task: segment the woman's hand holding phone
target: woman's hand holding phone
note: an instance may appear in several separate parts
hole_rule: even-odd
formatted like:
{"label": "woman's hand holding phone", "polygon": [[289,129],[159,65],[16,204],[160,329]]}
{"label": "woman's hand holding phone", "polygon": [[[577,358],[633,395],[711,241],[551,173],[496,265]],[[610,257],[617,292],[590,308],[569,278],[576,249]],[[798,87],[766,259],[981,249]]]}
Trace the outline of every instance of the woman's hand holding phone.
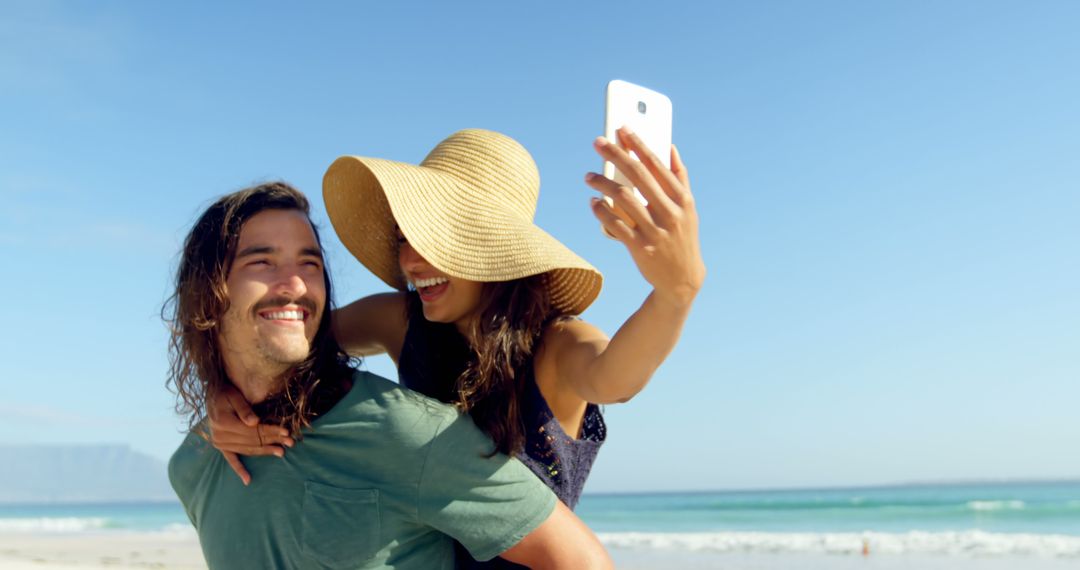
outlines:
{"label": "woman's hand holding phone", "polygon": [[[590,172],[586,177],[587,184],[612,200],[613,205],[602,199],[592,199],[592,210],[608,234],[626,246],[643,276],[654,288],[655,294],[674,307],[688,309],[703,283],[706,271],[701,253],[698,232],[698,218],[686,168],[673,145],[671,149],[670,169],[630,130],[625,127],[617,130],[618,144],[603,137],[597,138],[594,145],[598,153],[623,173],[633,186],[621,185],[602,175]],[[614,208],[620,208],[631,221],[632,225],[619,217]],[[647,205],[641,203],[634,194],[635,186],[647,201]],[[634,153],[640,160],[635,160],[629,152]]]}

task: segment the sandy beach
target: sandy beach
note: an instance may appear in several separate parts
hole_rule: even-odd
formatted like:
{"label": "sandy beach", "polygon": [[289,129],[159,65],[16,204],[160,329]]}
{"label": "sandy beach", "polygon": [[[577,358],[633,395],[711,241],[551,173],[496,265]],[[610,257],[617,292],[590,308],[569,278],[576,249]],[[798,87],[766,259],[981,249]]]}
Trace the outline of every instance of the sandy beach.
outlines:
{"label": "sandy beach", "polygon": [[206,568],[195,534],[175,532],[111,532],[81,533],[77,535],[59,534],[35,534],[25,533],[0,535],[0,568],[7,570],[26,570],[46,568],[50,570],[105,568],[152,568],[190,570]]}
{"label": "sandy beach", "polygon": [[[664,570],[675,568],[690,570],[956,570],[1013,570],[1021,567],[1027,570],[1063,570],[1077,568],[1077,560],[1072,558],[939,556],[906,554],[902,555],[855,556],[793,553],[719,553],[614,548],[610,550],[618,568],[628,570]],[[0,567],[9,570],[68,570],[146,568],[189,570],[206,569],[194,534],[171,532],[113,532],[78,535],[47,534],[0,534]]]}

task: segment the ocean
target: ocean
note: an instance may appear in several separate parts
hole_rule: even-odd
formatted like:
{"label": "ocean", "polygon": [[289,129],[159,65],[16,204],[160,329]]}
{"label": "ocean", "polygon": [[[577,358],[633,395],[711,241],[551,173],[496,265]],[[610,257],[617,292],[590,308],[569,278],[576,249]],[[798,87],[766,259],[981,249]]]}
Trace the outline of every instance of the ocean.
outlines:
{"label": "ocean", "polygon": [[642,550],[669,550],[725,553],[890,554],[993,556],[1027,556],[1080,558],[1080,481],[1063,482],[918,485],[867,488],[612,495],[586,495],[576,511],[609,547]]}
{"label": "ocean", "polygon": [[[982,558],[1028,556],[1080,560],[1080,481],[1064,482],[919,485],[868,488],[635,494],[586,494],[576,511],[609,548],[653,552],[861,554],[957,555]],[[190,525],[178,503],[149,503],[0,506],[0,534],[71,534],[127,532],[191,533]]]}

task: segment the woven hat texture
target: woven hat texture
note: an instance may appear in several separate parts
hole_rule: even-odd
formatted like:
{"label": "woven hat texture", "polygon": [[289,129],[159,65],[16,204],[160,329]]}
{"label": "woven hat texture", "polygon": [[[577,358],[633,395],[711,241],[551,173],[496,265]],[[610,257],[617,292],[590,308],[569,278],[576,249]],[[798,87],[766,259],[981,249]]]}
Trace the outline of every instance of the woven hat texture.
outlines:
{"label": "woven hat texture", "polygon": [[323,179],[323,195],[330,221],[342,242],[359,261],[390,286],[403,291],[407,286],[399,265],[395,222],[412,247],[433,266],[449,276],[480,282],[507,281],[543,273],[555,308],[568,314],[581,314],[595,299],[601,290],[602,276],[594,267],[533,223],[540,186],[539,172],[530,154],[512,138],[489,130],[467,129],[455,133],[438,144],[418,166],[384,159],[343,156],[332,162]]}

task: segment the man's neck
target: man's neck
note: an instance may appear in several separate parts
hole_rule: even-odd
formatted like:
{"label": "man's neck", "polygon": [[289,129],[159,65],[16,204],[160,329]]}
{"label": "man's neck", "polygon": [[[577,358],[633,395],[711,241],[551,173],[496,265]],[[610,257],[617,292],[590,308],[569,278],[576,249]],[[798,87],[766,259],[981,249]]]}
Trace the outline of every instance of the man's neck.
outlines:
{"label": "man's neck", "polygon": [[270,396],[279,392],[285,387],[286,376],[291,368],[282,366],[271,366],[264,362],[244,362],[239,358],[229,358],[227,353],[224,363],[227,375],[232,382],[250,404],[257,404],[264,401]]}
{"label": "man's neck", "polygon": [[313,389],[306,395],[304,409],[297,409],[295,400],[286,393],[290,383],[303,380],[293,376],[297,370],[292,366],[270,362],[262,359],[252,362],[245,361],[241,355],[225,353],[224,363],[229,379],[241,392],[262,420],[283,425],[291,425],[291,429],[297,430],[312,419],[323,414],[339,402],[351,388],[351,381],[334,374],[315,385],[308,386]]}

